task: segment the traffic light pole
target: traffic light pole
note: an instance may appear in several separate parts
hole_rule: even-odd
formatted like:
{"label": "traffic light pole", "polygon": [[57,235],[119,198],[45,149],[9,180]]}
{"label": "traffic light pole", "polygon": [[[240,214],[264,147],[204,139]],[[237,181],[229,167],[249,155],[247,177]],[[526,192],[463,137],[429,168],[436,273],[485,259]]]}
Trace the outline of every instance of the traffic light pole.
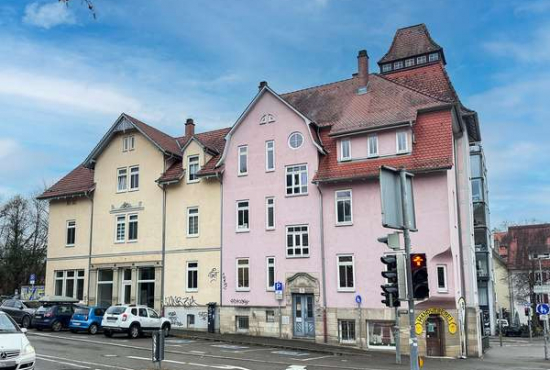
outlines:
{"label": "traffic light pole", "polygon": [[401,197],[403,214],[405,254],[406,261],[407,281],[407,293],[409,312],[410,336],[410,370],[419,370],[418,351],[418,341],[415,330],[415,316],[412,275],[410,258],[411,250],[411,245],[409,225],[410,225],[409,216],[409,208],[406,181],[406,172],[403,170],[399,170],[400,176]]}

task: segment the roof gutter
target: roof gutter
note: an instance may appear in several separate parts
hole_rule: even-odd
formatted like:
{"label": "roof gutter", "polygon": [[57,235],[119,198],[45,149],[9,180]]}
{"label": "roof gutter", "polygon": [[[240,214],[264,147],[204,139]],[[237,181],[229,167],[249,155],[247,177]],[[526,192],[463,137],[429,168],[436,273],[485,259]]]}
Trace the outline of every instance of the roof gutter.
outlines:
{"label": "roof gutter", "polygon": [[89,193],[90,195],[95,189],[95,184],[93,187],[85,191],[71,192],[62,195],[54,196],[49,196],[42,194],[39,196],[35,198],[38,200],[58,200],[77,197],[83,196],[87,197]]}
{"label": "roof gutter", "polygon": [[[312,183],[317,184],[322,184],[344,182],[365,180],[369,180],[378,179],[379,175],[378,173],[370,175],[362,175],[343,177],[339,178],[327,179],[316,179],[312,180]],[[452,166],[445,166],[424,170],[407,170],[414,174],[426,174],[440,172],[448,170],[452,168]]]}
{"label": "roof gutter", "polygon": [[356,135],[373,132],[378,132],[397,128],[402,127],[412,127],[415,121],[410,119],[409,121],[394,123],[377,127],[364,128],[343,132],[329,133],[329,137],[334,137],[336,138],[346,136]]}

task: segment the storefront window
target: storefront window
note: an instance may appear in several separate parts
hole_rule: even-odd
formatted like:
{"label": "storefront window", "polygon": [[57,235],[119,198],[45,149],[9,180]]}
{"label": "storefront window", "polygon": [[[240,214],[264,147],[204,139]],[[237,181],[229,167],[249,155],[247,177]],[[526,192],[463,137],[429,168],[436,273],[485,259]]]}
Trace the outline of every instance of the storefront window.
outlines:
{"label": "storefront window", "polygon": [[138,303],[141,305],[146,305],[152,308],[154,307],[155,278],[155,269],[152,267],[148,268],[142,268],[139,270],[138,289],[139,296],[138,297]]}
{"label": "storefront window", "polygon": [[112,305],[113,287],[113,270],[98,270],[98,288],[97,305],[104,307],[108,307]]}
{"label": "storefront window", "polygon": [[390,321],[367,321],[368,333],[368,346],[372,348],[395,348],[395,342],[393,329],[394,323]]}

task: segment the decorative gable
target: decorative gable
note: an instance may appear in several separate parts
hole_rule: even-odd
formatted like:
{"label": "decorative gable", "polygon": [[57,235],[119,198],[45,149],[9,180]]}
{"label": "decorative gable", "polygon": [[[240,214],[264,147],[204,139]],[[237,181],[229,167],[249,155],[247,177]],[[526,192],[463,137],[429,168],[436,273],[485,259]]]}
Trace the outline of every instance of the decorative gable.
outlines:
{"label": "decorative gable", "polygon": [[272,123],[276,121],[274,115],[270,114],[265,114],[261,117],[260,121],[260,125],[270,123]]}

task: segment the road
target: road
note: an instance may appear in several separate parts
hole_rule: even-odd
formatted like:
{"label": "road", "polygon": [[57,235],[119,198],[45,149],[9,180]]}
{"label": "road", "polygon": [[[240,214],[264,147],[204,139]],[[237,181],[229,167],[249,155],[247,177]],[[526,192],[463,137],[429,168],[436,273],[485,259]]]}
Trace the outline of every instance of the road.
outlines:
{"label": "road", "polygon": [[[229,343],[186,339],[171,337],[166,340],[166,359],[163,363],[163,369],[170,370],[182,369],[189,370],[223,369],[228,370],[367,370],[408,369],[408,357],[403,358],[404,365],[394,365],[394,353],[370,352],[363,355],[334,355],[327,353],[298,351],[262,346],[237,345]],[[79,370],[83,369],[100,370],[147,370],[155,368],[151,361],[151,338],[147,337],[134,340],[130,340],[123,336],[108,339],[101,335],[91,336],[84,334],[37,332],[30,329],[28,336],[37,351],[37,370]],[[538,354],[534,346],[520,340],[506,341],[506,347],[495,348],[483,359],[456,360],[452,359],[426,359],[425,369],[449,370],[456,369],[478,370],[499,369],[529,370],[550,369],[550,363],[546,363],[530,353]],[[519,354],[527,347],[530,351],[526,357]]]}

